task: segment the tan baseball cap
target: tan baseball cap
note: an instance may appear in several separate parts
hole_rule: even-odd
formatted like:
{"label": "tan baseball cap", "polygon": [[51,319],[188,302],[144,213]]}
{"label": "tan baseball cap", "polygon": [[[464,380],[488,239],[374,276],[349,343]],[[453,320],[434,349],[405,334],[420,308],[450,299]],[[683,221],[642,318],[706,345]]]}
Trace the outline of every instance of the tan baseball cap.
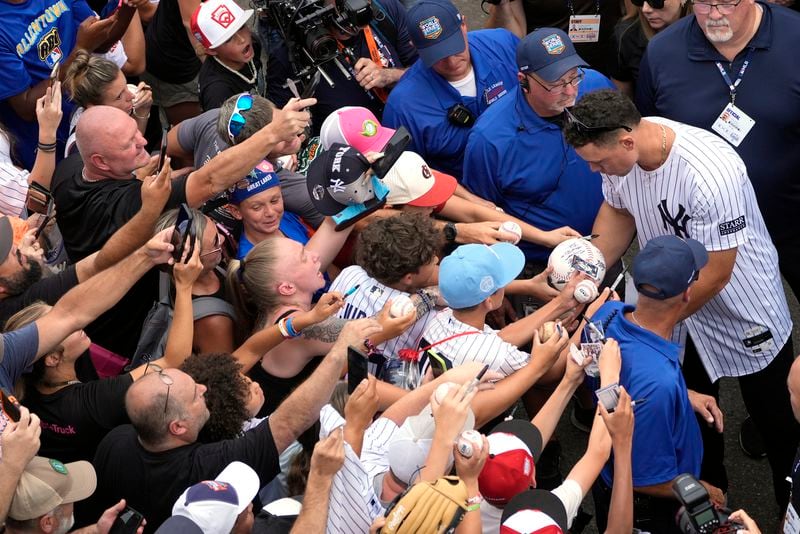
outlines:
{"label": "tan baseball cap", "polygon": [[419,207],[436,207],[446,202],[454,193],[458,184],[454,177],[431,169],[420,155],[405,150],[383,179],[384,184],[389,188],[388,203],[394,205],[402,205],[406,204]]}
{"label": "tan baseball cap", "polygon": [[97,478],[93,467],[88,461],[81,461],[64,464],[57,460],[37,456],[32,459],[25,469],[16,488],[8,516],[18,521],[23,521],[40,517],[48,513],[60,505],[81,501],[92,495],[96,488]]}

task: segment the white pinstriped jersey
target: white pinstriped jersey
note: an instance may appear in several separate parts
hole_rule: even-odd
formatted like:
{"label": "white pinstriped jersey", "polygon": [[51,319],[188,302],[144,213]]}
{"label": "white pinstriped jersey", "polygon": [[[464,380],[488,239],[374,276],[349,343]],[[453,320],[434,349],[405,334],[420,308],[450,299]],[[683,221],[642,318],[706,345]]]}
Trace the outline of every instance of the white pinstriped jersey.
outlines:
{"label": "white pinstriped jersey", "polygon": [[[437,345],[432,349],[449,360],[454,367],[472,361],[477,361],[489,365],[490,369],[507,376],[526,365],[530,359],[530,355],[500,338],[497,331],[485,325],[482,331],[478,331],[473,327],[460,321],[454,317],[451,309],[447,308],[437,314],[427,327],[423,335],[423,341],[432,344],[463,332],[473,331],[475,334],[460,336]],[[423,362],[422,374],[424,374],[431,363],[425,358]]]}
{"label": "white pinstriped jersey", "polygon": [[[401,295],[409,296],[408,293],[385,286],[370,276],[359,266],[354,265],[344,269],[333,281],[331,290],[343,293],[355,286],[359,286],[356,292],[346,298],[345,305],[338,313],[338,317],[349,319],[356,319],[373,316],[379,313],[387,301]],[[431,311],[424,317],[418,320],[407,330],[401,335],[378,346],[385,356],[397,357],[399,350],[405,348],[416,349],[423,332],[435,313]]]}
{"label": "white pinstriped jersey", "polygon": [[28,179],[30,175],[28,171],[20,169],[9,163],[0,162],[0,214],[17,217],[19,217],[24,213],[28,189]]}
{"label": "white pinstriped jersey", "polygon": [[635,218],[640,248],[652,237],[669,234],[697,239],[711,252],[737,248],[737,257],[731,278],[726,287],[683,323],[690,334],[712,382],[723,376],[740,376],[757,372],[768,365],[784,345],[791,333],[792,325],[778,267],[778,256],[764,223],[744,162],[726,142],[710,132],[662,118],[646,118],[654,122],[664,124],[676,132],[676,139],[665,163],[655,171],[646,171],[637,166],[625,177],[603,175],[603,190],[606,201],[613,207],[626,209]]}
{"label": "white pinstriped jersey", "polygon": [[[383,513],[383,509],[373,489],[372,479],[358,457],[349,444],[345,442],[345,459],[342,467],[333,478],[331,489],[326,534],[346,534],[368,532],[373,520]],[[326,437],[335,429],[345,424],[345,420],[341,416],[331,405],[325,405],[320,412],[320,439]]]}

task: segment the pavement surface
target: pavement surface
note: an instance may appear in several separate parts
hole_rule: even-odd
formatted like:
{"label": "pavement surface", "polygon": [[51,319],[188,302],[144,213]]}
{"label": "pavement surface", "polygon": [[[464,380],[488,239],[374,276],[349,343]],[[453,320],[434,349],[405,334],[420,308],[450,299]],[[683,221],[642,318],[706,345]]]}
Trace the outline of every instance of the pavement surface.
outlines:
{"label": "pavement surface", "polygon": [[[766,459],[755,460],[743,454],[738,443],[738,433],[741,423],[747,416],[741,397],[737,379],[722,379],[720,406],[724,413],[726,461],[730,483],[730,488],[728,496],[729,507],[733,509],[743,508],[754,518],[764,533],[777,531],[779,524],[770,475],[770,470]],[[557,432],[562,446],[561,471],[565,476],[585,450],[588,435],[574,428],[569,420],[570,406],[563,416]],[[479,0],[452,0],[465,17],[471,30],[483,27],[487,16],[481,11]],[[800,318],[800,306],[786,285],[786,291],[795,326]],[[592,498],[588,497],[584,502],[584,507],[589,513],[593,512]],[[596,533],[597,529],[593,520],[583,532]],[[798,328],[795,328],[793,337],[795,348],[799,346]],[[520,407],[516,414],[525,411]]]}

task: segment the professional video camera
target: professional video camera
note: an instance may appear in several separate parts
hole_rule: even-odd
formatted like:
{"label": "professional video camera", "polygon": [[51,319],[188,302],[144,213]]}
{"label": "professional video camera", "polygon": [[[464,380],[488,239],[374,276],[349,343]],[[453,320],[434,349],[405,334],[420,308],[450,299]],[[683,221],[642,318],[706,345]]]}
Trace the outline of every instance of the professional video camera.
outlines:
{"label": "professional video camera", "polygon": [[676,516],[676,522],[680,530],[686,534],[732,534],[745,527],[729,519],[730,510],[723,508],[717,508],[710,500],[708,492],[702,484],[690,474],[682,474],[673,481],[672,488],[673,493],[682,505]]}
{"label": "professional video camera", "polygon": [[372,7],[368,0],[336,0],[334,4],[326,4],[326,0],[253,0],[253,4],[266,18],[269,25],[279,32],[287,47],[290,61],[296,77],[307,84],[317,70],[333,88],[334,83],[324,69],[324,65],[332,63],[350,80],[351,74],[340,62],[341,57],[352,60],[354,54],[346,48],[341,49],[329,29],[336,28],[345,33],[355,34],[360,28],[369,24],[373,16]]}

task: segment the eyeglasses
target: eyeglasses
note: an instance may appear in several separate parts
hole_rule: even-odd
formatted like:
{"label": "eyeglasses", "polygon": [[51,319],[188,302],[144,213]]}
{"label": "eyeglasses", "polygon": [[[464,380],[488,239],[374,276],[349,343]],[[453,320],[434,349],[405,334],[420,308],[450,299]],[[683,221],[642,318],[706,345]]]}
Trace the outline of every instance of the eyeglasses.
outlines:
{"label": "eyeglasses", "polygon": [[579,68],[576,76],[569,80],[550,85],[549,87],[540,81],[539,79],[532,75],[526,74],[526,76],[530,77],[538,84],[548,92],[554,95],[563,94],[569,86],[576,87],[583,81],[585,75],[583,70]]}
{"label": "eyeglasses", "polygon": [[570,112],[568,108],[564,109],[565,122],[566,126],[573,129],[580,134],[586,134],[608,132],[618,129],[622,129],[627,132],[631,132],[632,128],[628,126],[620,124],[615,124],[595,126],[591,126],[587,125],[581,121]]}
{"label": "eyeglasses", "polygon": [[222,252],[222,246],[224,242],[224,238],[217,231],[214,244],[214,248],[206,252],[200,254],[201,258],[205,256],[212,255],[217,253]]}
{"label": "eyeglasses", "polygon": [[737,0],[736,2],[728,3],[709,3],[692,1],[694,13],[704,15],[710,14],[712,8],[716,8],[721,15],[728,15],[732,13],[741,2],[743,0]]}
{"label": "eyeglasses", "polygon": [[[164,370],[159,366],[155,364],[152,364],[154,371],[158,376],[161,381],[167,386],[167,392],[165,400],[165,404],[163,414],[165,418],[167,413],[171,386],[174,382],[172,377],[164,373]],[[151,363],[148,356],[148,360],[144,371],[144,375],[147,375]]]}
{"label": "eyeglasses", "polygon": [[241,132],[246,123],[246,119],[240,112],[252,109],[253,99],[251,94],[245,93],[239,96],[236,101],[234,106],[234,110],[228,122],[228,134],[231,141],[233,142],[235,137]]}

